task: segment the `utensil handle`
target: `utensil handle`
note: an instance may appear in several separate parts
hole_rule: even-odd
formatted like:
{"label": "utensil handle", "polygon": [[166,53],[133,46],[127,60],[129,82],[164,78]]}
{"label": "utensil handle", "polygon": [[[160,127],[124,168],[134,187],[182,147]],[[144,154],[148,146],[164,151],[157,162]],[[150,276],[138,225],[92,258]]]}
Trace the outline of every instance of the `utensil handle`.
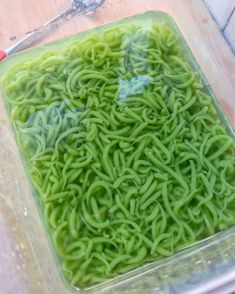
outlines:
{"label": "utensil handle", "polygon": [[6,58],[7,55],[5,51],[1,50],[0,51],[0,61],[1,61]]}

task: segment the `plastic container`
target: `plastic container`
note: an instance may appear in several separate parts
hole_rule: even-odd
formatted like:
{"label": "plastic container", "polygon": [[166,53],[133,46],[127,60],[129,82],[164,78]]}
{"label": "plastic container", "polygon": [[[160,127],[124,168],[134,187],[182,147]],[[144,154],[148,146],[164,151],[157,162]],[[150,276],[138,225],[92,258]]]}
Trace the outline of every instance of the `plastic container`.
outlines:
{"label": "plastic container", "polygon": [[[218,285],[225,281],[230,282],[233,278],[235,267],[235,257],[234,253],[235,239],[235,232],[233,227],[203,240],[192,246],[168,257],[150,263],[99,284],[89,286],[79,289],[79,287],[70,287],[66,280],[61,273],[61,266],[52,244],[50,244],[52,251],[48,247],[48,243],[51,243],[51,238],[45,234],[44,230],[47,226],[42,227],[37,215],[35,215],[34,200],[36,201],[42,221],[43,218],[38,197],[35,195],[33,201],[32,193],[25,188],[25,181],[23,180],[17,193],[17,205],[24,208],[24,217],[22,219],[22,223],[26,232],[27,238],[35,253],[35,258],[40,269],[40,278],[39,283],[45,283],[48,292],[58,291],[69,292],[77,291],[83,293],[95,293],[99,291],[103,293],[123,293],[126,291],[129,293],[150,293],[156,292],[173,293],[179,293],[188,292],[193,289],[197,294],[204,290],[211,289],[211,284],[215,283],[215,277]],[[176,36],[182,49],[193,69],[198,73],[203,85],[203,90],[210,96],[217,111],[218,116],[226,127],[228,133],[234,137],[234,131],[227,118],[211,90],[202,72],[180,32],[173,19],[164,13],[160,12],[152,11],[137,14],[133,12],[134,16],[120,20],[117,22],[105,25],[77,35],[70,38],[62,39],[58,41],[17,54],[5,60],[0,66],[0,75],[4,74],[11,67],[21,61],[30,59],[49,50],[54,51],[59,53],[64,47],[78,39],[84,39],[94,32],[102,33],[108,29],[121,24],[136,24],[141,26],[147,28],[156,23],[157,24],[163,22],[169,26]],[[65,23],[63,27],[57,31],[53,32],[49,39],[57,39],[57,36],[61,37],[61,33],[66,36],[68,30],[70,35],[75,32],[77,28],[72,18],[71,23]],[[109,6],[103,8],[98,14],[97,22],[95,25],[102,24],[102,15]],[[4,87],[2,92],[5,97],[6,105],[9,111],[8,97],[4,93]],[[36,228],[40,231],[35,239],[35,232]],[[91,21],[84,16],[83,16],[85,22]],[[34,189],[34,185],[32,185],[32,190],[36,194]],[[24,191],[28,191],[24,197]],[[92,25],[87,26],[95,26],[91,20]],[[52,258],[53,251],[55,258]],[[25,169],[27,173],[27,163]]]}

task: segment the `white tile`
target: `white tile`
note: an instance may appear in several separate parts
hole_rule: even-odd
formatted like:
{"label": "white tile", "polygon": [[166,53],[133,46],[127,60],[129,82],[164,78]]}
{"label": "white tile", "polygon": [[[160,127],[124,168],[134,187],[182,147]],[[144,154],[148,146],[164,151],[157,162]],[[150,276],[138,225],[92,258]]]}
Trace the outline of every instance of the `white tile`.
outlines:
{"label": "white tile", "polygon": [[224,33],[225,37],[232,48],[234,53],[235,53],[235,11],[234,11],[232,16],[226,28],[225,29]]}
{"label": "white tile", "polygon": [[221,29],[223,29],[226,24],[229,17],[235,6],[235,0],[204,0],[205,3]]}

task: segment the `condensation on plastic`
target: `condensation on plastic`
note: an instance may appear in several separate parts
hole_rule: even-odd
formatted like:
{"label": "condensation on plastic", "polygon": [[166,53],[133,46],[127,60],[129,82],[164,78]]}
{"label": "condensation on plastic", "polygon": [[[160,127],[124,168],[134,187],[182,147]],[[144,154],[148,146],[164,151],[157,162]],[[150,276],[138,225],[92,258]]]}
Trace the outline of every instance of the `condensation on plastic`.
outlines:
{"label": "condensation on plastic", "polygon": [[[79,290],[80,292],[97,293],[184,293],[194,293],[207,292],[224,283],[232,281],[235,276],[235,229],[232,228],[217,234],[201,242],[170,257],[157,261],[111,280],[104,284],[99,285],[86,290]],[[29,243],[28,250],[33,250],[35,261],[31,261],[40,273],[39,283],[41,287],[50,293],[61,292],[63,293],[76,291],[63,282],[59,273],[58,265],[52,257],[52,253],[48,246],[48,239],[40,223],[34,207],[35,203],[29,189],[24,187],[25,181],[23,178],[23,184],[19,185],[16,195],[17,199],[16,209],[23,209],[23,215],[28,217],[21,217],[23,227]],[[73,25],[67,23],[50,37],[46,41],[56,40],[58,36],[65,36],[83,30],[82,21],[89,27],[95,27],[102,24],[102,13],[105,13],[105,6],[97,19],[82,17],[84,19],[78,23],[72,19]],[[58,50],[59,47],[63,48],[68,40],[65,38],[65,43],[60,41],[13,56],[0,65],[0,73],[4,72],[16,62],[33,57],[38,54],[49,49],[53,49]],[[221,118],[227,125],[229,132],[233,134],[233,130],[223,112],[220,108],[203,74],[192,56],[190,51],[185,43],[182,44],[185,50],[193,67],[199,72],[205,87],[213,98],[218,111]],[[154,20],[157,22],[164,20],[179,34],[180,39],[181,35],[174,23],[169,17],[163,14],[158,14]],[[132,20],[145,25],[149,25],[154,21],[150,18],[146,18],[140,15]],[[16,170],[23,172],[19,166]],[[35,232],[36,227],[39,231]],[[30,272],[28,278],[30,281]]]}

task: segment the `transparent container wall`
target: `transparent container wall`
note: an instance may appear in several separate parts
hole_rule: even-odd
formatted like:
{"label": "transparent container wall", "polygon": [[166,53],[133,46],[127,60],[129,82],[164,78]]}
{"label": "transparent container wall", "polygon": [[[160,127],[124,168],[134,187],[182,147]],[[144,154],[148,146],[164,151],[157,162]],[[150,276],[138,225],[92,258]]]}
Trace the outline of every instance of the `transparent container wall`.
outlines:
{"label": "transparent container wall", "polygon": [[[32,293],[71,293],[77,291],[70,287],[63,278],[49,244],[48,239],[35,204],[30,187],[21,163],[19,154],[9,122],[6,112],[3,118],[4,128],[0,130],[1,138],[0,147],[8,145],[10,150],[2,149],[2,156],[5,160],[2,164],[3,168],[0,170],[2,175],[0,179],[4,185],[3,214],[6,220],[6,232],[10,237],[10,245],[4,252],[13,265],[15,256],[17,260],[16,269],[11,270],[15,276],[14,280],[21,288],[16,290]],[[100,285],[84,290],[78,291],[90,293],[148,293],[160,292],[169,293],[196,293],[207,292],[226,283],[231,282],[235,277],[235,228],[230,228],[207,239],[192,247],[175,254],[171,257],[157,261]],[[145,3],[141,1],[135,1],[135,5],[129,1],[107,1],[95,14],[72,17],[55,30],[51,30],[50,34],[35,45],[41,45],[106,24],[137,15],[136,22],[152,23],[151,17],[141,16],[141,14],[150,11],[163,11],[172,16],[190,46],[189,50],[186,44],[182,43],[190,62],[195,69],[199,71],[205,87],[212,98],[219,113],[220,117],[227,126],[229,133],[233,134],[235,108],[229,96],[232,87],[227,81],[223,81],[223,87],[218,86],[219,74],[213,76],[210,70],[205,65],[207,60],[196,45],[196,37],[201,31],[193,25],[189,28],[186,8],[168,1],[156,1],[152,0]],[[59,48],[65,46],[63,42],[50,43],[45,47],[39,48],[11,57],[0,65],[0,72],[1,76],[11,66],[22,59],[35,56],[48,48]],[[181,38],[180,34],[172,21],[165,14],[155,14],[158,21],[166,19]],[[204,73],[216,92],[217,102],[203,74],[204,66],[208,70]],[[190,49],[195,53],[200,68],[191,56]],[[0,107],[4,107],[2,99]],[[194,5],[192,0],[192,10]]]}

